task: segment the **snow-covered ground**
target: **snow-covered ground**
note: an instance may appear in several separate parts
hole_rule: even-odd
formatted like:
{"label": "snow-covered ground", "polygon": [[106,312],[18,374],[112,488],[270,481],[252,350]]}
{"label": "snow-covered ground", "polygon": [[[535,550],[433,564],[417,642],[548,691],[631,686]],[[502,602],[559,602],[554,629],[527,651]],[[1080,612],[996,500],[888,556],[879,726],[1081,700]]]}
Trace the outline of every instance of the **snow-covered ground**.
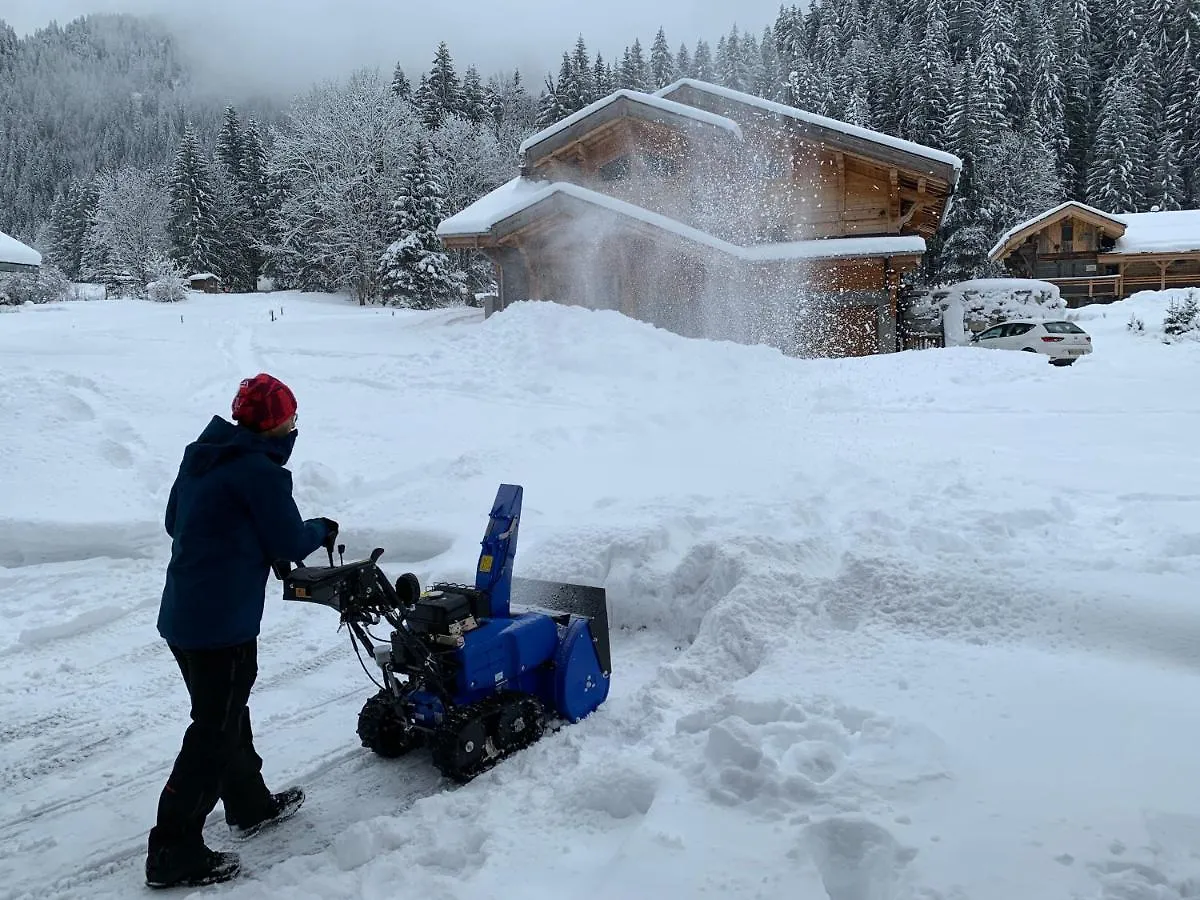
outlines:
{"label": "snow-covered ground", "polygon": [[[1200,342],[1170,344],[1126,330],[1132,312],[1161,323],[1154,295],[1072,314],[1094,335],[1096,353],[1067,370],[1028,354],[961,348],[836,361],[786,359],[771,350],[681,339],[614,315],[543,304],[522,304],[484,322],[472,309],[423,313],[358,308],[334,297],[195,295],[178,306],[126,301],[24,307],[0,320],[0,897],[117,899],[140,893],[145,836],[186,720],[186,693],[154,625],[168,542],[159,522],[180,452],[214,413],[225,414],[239,378],[266,369],[293,384],[300,401],[300,436],[291,465],[302,512],[339,519],[350,558],[382,545],[390,574],[469,578],[497,484],[525,485],[518,574],[603,582],[610,595],[615,674],[608,704],[465,787],[443,784],[424,757],[379,760],[356,745],[356,712],[372,689],[332,611],[269,600],[251,709],[270,784],[304,783],[310,799],[293,821],[238,848],[247,868],[239,882],[197,893],[244,898],[797,898],[819,900],[1169,900],[1200,895]],[[207,836],[214,847],[230,847],[217,810]]]}

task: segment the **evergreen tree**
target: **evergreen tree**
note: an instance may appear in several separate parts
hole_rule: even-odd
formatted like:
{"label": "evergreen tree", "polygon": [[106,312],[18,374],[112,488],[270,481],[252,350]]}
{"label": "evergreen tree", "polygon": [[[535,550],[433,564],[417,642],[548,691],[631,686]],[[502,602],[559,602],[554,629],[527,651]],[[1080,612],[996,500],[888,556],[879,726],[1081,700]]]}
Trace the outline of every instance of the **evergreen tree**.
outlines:
{"label": "evergreen tree", "polygon": [[618,79],[620,88],[644,92],[652,90],[651,85],[651,75],[648,63],[645,59],[640,40],[635,39],[632,45],[625,50],[622,60]]}
{"label": "evergreen tree", "polygon": [[650,64],[652,84],[655,89],[664,87],[674,82],[678,78],[674,60],[667,42],[664,29],[660,26],[651,48]]}
{"label": "evergreen tree", "polygon": [[1135,80],[1135,60],[1130,60],[1123,68],[1113,72],[1106,87],[1101,117],[1097,131],[1088,183],[1088,202],[1109,212],[1137,212],[1141,206],[1146,169],[1150,159],[1146,151],[1140,91]]}
{"label": "evergreen tree", "polygon": [[578,108],[582,108],[589,105],[603,95],[598,92],[595,74],[583,36],[579,34],[571,59],[570,70]]}
{"label": "evergreen tree", "polygon": [[602,57],[598,52],[592,70],[592,81],[595,99],[607,96],[615,90],[614,78],[610,68],[604,61]]}
{"label": "evergreen tree", "polygon": [[454,60],[450,55],[450,49],[444,41],[438,44],[437,53],[433,53],[433,66],[430,71],[430,90],[440,114],[438,121],[439,126],[448,115],[462,115],[462,86],[458,80],[458,75],[455,71]]}
{"label": "evergreen tree", "polygon": [[685,43],[681,43],[677,52],[675,63],[675,68],[679,78],[689,78],[693,77],[694,70],[690,51]]}
{"label": "evergreen tree", "polygon": [[417,109],[422,124],[429,130],[435,130],[441,126],[445,118],[445,109],[434,88],[427,74],[422,73],[413,101]]}
{"label": "evergreen tree", "polygon": [[460,111],[463,118],[475,125],[480,125],[487,118],[489,105],[487,96],[477,69],[473,65],[468,67],[464,75],[462,86],[462,102]]}
{"label": "evergreen tree", "polygon": [[1041,142],[1054,154],[1060,174],[1069,182],[1074,177],[1069,158],[1069,143],[1066,127],[1066,94],[1061,71],[1062,57],[1050,23],[1042,23],[1035,46],[1032,75],[1032,90],[1027,115],[1025,131],[1038,134]]}
{"label": "evergreen tree", "polygon": [[695,53],[693,57],[693,77],[698,80],[713,83],[717,81],[711,48],[705,40],[699,40],[697,44]]}
{"label": "evergreen tree", "polygon": [[430,309],[463,301],[464,274],[454,269],[436,234],[436,228],[445,215],[443,190],[433,170],[428,148],[423,140],[419,140],[403,176],[401,195],[394,201],[388,229],[395,238],[379,260],[378,277],[385,302],[421,309]]}
{"label": "evergreen tree", "polygon": [[391,84],[391,94],[401,100],[412,100],[412,87],[400,63],[396,63]]}
{"label": "evergreen tree", "polygon": [[99,195],[94,181],[90,179],[83,182],[72,180],[65,191],[57,198],[51,212],[47,253],[48,261],[57,266],[72,280],[80,280],[83,274],[85,250],[92,219],[95,213]]}
{"label": "evergreen tree", "polygon": [[216,201],[207,162],[200,150],[190,122],[185,128],[173,168],[170,194],[171,212],[167,230],[171,241],[171,256],[178,264],[190,273],[209,272],[220,274],[221,241],[215,214]]}
{"label": "evergreen tree", "polygon": [[244,180],[243,162],[244,151],[244,141],[241,124],[234,106],[226,106],[223,123],[217,136],[216,155],[236,184]]}

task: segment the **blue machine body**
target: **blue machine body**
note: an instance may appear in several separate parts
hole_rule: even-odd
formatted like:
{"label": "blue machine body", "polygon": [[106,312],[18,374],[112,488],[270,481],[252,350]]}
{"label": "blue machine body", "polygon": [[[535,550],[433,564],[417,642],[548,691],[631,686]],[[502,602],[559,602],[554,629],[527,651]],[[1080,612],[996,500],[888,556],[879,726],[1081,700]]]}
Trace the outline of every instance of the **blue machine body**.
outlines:
{"label": "blue machine body", "polygon": [[[474,703],[500,691],[518,691],[536,696],[546,708],[572,723],[593,712],[607,698],[609,683],[607,652],[607,609],[591,609],[591,617],[559,609],[512,609],[513,571],[523,495],[520,485],[502,484],[498,490],[481,547],[474,587],[486,597],[486,613],[478,617],[477,626],[462,635],[462,644],[454,650],[455,674],[453,707]],[[431,691],[414,691],[410,696],[414,717],[429,726],[449,712]],[[591,623],[603,627],[603,654],[599,653]],[[553,588],[570,588],[574,586],[529,582]],[[553,596],[553,591],[540,591],[543,601]]]}

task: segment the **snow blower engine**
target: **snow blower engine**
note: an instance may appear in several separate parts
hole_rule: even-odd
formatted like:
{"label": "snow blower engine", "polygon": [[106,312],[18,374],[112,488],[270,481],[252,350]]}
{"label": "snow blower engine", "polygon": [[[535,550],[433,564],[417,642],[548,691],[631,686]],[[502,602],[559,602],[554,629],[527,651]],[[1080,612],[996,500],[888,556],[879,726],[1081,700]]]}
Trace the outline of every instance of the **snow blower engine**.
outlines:
{"label": "snow blower engine", "polygon": [[[433,764],[446,776],[463,784],[539,739],[554,719],[575,723],[599,707],[608,696],[611,667],[606,593],[603,588],[516,578],[512,574],[523,494],[522,486],[503,484],[498,490],[482,544],[474,586],[438,582],[422,592],[416,575],[405,573],[392,584],[376,563],[385,551],[376,548],[368,559],[334,566],[332,546],[327,546],[330,566],[275,567],[284,584],[284,599],[330,606],[348,628],[357,654],[361,645],[382,672],[382,684],[364,667],[380,691],[364,703],[356,730],[363,745],[383,757],[398,757],[424,744],[430,748]],[[370,634],[368,628],[385,620],[392,630],[388,641]],[[513,591],[523,601],[520,610],[510,608]]]}

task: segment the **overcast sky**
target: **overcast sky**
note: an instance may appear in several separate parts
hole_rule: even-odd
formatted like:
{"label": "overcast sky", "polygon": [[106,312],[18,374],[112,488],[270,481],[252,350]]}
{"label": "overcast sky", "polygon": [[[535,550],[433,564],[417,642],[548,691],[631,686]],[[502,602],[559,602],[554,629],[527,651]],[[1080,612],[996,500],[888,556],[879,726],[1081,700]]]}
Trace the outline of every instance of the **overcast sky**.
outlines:
{"label": "overcast sky", "polygon": [[327,77],[338,77],[361,65],[379,65],[389,70],[399,60],[411,74],[427,69],[439,39],[447,41],[460,73],[473,62],[485,76],[498,69],[520,67],[532,90],[540,87],[547,68],[556,73],[561,54],[582,32],[593,55],[599,50],[607,60],[638,36],[647,48],[661,24],[674,51],[682,41],[692,47],[701,36],[713,43],[734,24],[758,33],[777,16],[781,0],[607,0],[603,4],[564,0],[223,0],[4,0],[0,14],[22,36],[56,19],[61,25],[88,12],[158,13],[178,29],[188,48],[213,69],[220,90],[296,89]]}

